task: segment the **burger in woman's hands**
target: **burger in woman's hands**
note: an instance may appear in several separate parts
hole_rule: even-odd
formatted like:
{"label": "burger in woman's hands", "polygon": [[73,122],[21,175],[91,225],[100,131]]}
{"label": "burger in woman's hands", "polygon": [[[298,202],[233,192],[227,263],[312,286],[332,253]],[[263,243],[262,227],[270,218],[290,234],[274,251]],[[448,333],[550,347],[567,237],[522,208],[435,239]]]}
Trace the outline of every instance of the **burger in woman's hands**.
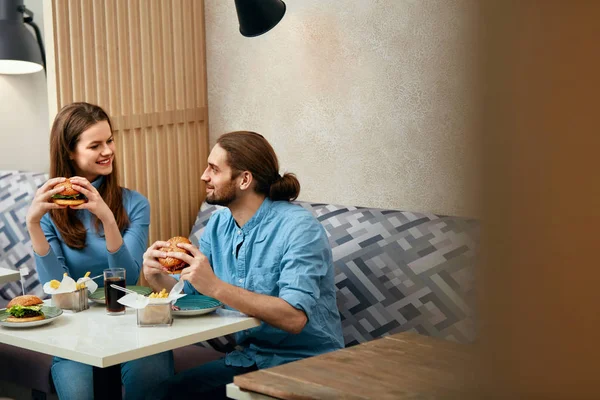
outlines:
{"label": "burger in woman's hands", "polygon": [[32,295],[24,295],[22,296],[17,296],[10,301],[7,306],[7,311],[11,316],[6,319],[7,322],[28,322],[40,320],[44,320],[45,318],[44,314],[41,309],[43,302],[39,297]]}
{"label": "burger in woman's hands", "polygon": [[75,206],[80,205],[86,202],[86,199],[84,195],[72,188],[72,184],[68,178],[64,181],[54,186],[57,188],[62,185],[65,188],[60,193],[53,195],[51,199],[55,203],[60,205],[71,206]]}
{"label": "burger in woman's hands", "polygon": [[[168,270],[168,273],[173,274],[180,274],[183,269],[188,266],[188,264],[176,258],[170,257],[164,258],[158,258],[159,263]],[[168,240],[170,246],[161,248],[160,251],[169,252],[178,252],[185,253],[191,255],[188,251],[184,249],[177,246],[178,243],[182,243],[191,244],[191,243],[186,237],[177,236]]]}

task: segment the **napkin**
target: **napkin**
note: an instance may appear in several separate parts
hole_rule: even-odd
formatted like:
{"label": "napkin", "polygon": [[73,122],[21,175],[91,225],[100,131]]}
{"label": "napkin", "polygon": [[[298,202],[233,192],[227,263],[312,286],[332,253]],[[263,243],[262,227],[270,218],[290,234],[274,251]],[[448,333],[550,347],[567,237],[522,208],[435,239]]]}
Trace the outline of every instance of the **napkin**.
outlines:
{"label": "napkin", "polygon": [[79,283],[80,284],[85,282],[87,288],[90,293],[91,294],[92,294],[97,290],[98,286],[98,284],[93,280],[88,277],[78,278],[77,283]]}
{"label": "napkin", "polygon": [[46,294],[58,294],[74,292],[76,289],[76,282],[72,278],[67,275],[64,275],[59,287],[55,289],[50,286],[50,282],[48,282],[43,285],[43,289]]}
{"label": "napkin", "polygon": [[118,301],[120,304],[136,309],[140,309],[144,308],[149,304],[167,304],[173,302],[182,297],[186,296],[186,294],[182,294],[181,291],[183,289],[184,281],[180,281],[172,288],[167,298],[151,298],[141,295],[137,293],[130,293],[120,298]]}
{"label": "napkin", "polygon": [[88,277],[79,278],[77,282],[67,275],[64,275],[59,287],[55,289],[50,286],[50,282],[45,283],[43,286],[43,291],[47,294],[55,294],[70,293],[76,291],[76,287],[77,283],[85,282],[87,288],[90,293],[93,293],[97,290],[98,286],[95,282]]}

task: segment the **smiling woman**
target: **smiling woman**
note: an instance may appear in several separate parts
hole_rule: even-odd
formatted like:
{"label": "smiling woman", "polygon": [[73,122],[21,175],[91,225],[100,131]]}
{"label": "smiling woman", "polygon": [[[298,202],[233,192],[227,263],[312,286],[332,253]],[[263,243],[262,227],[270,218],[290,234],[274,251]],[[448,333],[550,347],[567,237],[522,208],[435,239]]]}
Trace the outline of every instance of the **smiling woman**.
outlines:
{"label": "smiling woman", "polygon": [[[103,229],[106,234],[109,227],[103,221],[116,224],[115,230],[122,231],[129,225],[129,218],[124,208],[123,199],[123,191],[118,182],[118,171],[114,160],[115,148],[110,118],[101,107],[87,103],[79,102],[65,106],[57,115],[52,127],[50,139],[50,175],[54,185],[43,186],[44,192],[33,202],[36,221],[48,211],[64,241],[69,247],[82,249],[86,242],[86,230],[81,220],[76,217],[77,210],[86,209],[91,212],[90,218],[96,231]],[[69,178],[73,189],[87,197],[88,202],[77,207],[62,208],[48,206],[45,192],[55,185],[64,182],[64,178]],[[120,235],[106,235],[108,251],[115,251],[123,244]],[[34,250],[40,254],[48,252],[48,245],[41,240],[41,244],[34,242]],[[96,188],[90,183],[96,182]],[[59,191],[51,193],[56,195]]]}
{"label": "smiling woman", "polygon": [[[150,207],[147,199],[139,193],[122,187],[118,183],[115,148],[110,120],[107,114],[98,106],[86,103],[74,103],[64,107],[57,115],[51,131],[51,160],[50,173],[51,177],[36,193],[27,216],[27,225],[35,254],[36,267],[41,282],[60,279],[65,272],[75,279],[84,276],[88,270],[93,275],[101,275],[106,268],[121,267],[126,269],[127,285],[135,285],[140,272],[143,253],[147,247]],[[139,388],[151,390],[150,382],[158,384],[173,374],[173,363],[171,351],[121,364],[127,399],[143,398],[147,392]],[[93,399],[92,366],[55,357],[52,368],[52,375],[59,398]],[[73,192],[86,196],[87,201],[81,204],[53,202],[51,196],[64,192],[68,185]]]}

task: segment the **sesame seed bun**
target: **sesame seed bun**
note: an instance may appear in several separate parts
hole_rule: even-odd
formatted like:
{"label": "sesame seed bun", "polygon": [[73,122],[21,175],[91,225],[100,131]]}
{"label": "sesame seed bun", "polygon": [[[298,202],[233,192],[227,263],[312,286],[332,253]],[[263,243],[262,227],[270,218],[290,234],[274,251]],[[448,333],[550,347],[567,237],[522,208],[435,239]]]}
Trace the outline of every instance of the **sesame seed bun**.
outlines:
{"label": "sesame seed bun", "polygon": [[63,191],[59,192],[58,194],[67,196],[72,195],[77,195],[80,193],[79,192],[72,188],[72,184],[68,178],[63,182],[59,183],[53,187],[56,188],[62,186],[64,187]]}
{"label": "sesame seed bun", "polygon": [[21,296],[18,296],[14,298],[8,303],[7,308],[9,308],[15,305],[28,306],[33,306],[41,304],[43,304],[43,302],[39,297],[32,295],[25,295]]}

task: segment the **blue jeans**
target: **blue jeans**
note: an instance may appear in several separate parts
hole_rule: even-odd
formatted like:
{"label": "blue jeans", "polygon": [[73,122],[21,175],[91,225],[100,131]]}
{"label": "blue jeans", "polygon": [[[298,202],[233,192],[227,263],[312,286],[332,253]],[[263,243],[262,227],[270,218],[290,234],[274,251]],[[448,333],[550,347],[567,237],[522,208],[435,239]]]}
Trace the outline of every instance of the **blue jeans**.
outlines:
{"label": "blue jeans", "polygon": [[154,392],[148,392],[147,400],[196,399],[208,400],[219,399],[227,399],[225,386],[233,381],[234,376],[257,370],[257,366],[245,367],[239,367],[229,366],[225,364],[225,359],[222,358],[179,373],[167,381],[162,383]]}
{"label": "blue jeans", "polygon": [[[163,381],[174,376],[174,364],[172,351],[158,354],[127,362],[121,364],[121,378],[125,391],[125,400],[145,399],[146,395]],[[54,356],[51,372],[56,391],[60,400],[93,400],[93,367],[88,365]]]}

